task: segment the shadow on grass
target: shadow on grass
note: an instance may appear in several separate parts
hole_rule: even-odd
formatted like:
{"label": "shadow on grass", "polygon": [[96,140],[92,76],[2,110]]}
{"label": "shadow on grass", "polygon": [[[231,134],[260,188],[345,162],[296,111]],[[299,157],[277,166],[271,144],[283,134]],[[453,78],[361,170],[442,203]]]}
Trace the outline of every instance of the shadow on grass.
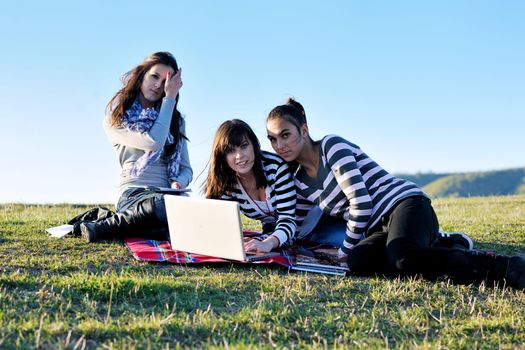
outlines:
{"label": "shadow on grass", "polygon": [[19,220],[7,220],[2,222],[4,227],[5,228],[11,226],[16,226],[23,225],[27,224],[27,222]]}
{"label": "shadow on grass", "polygon": [[474,241],[474,249],[476,250],[492,252],[499,254],[506,255],[525,255],[525,245],[521,244],[522,245],[517,245],[497,243],[490,242]]}
{"label": "shadow on grass", "polygon": [[[65,339],[70,331],[72,339],[84,339],[91,349],[111,342],[121,344],[123,339],[138,348],[147,348],[150,341],[156,345],[166,343],[197,347],[207,344],[221,345],[225,339],[231,344],[309,343],[322,339],[330,345],[343,333],[348,334],[369,332],[373,328],[386,332],[392,332],[391,320],[371,320],[380,296],[362,298],[370,295],[370,290],[378,282],[372,277],[352,277],[350,283],[339,284],[338,289],[330,290],[329,285],[342,281],[337,277],[328,277],[322,281],[328,288],[319,287],[312,275],[313,290],[309,294],[298,288],[299,296],[283,296],[282,285],[272,285],[272,275],[287,275],[288,270],[279,266],[225,263],[211,263],[188,266],[168,263],[145,263],[131,266],[123,264],[106,271],[88,272],[61,276],[53,279],[43,275],[14,279],[5,284],[6,291],[22,295],[13,299],[11,307],[35,314],[37,320],[42,313],[59,314],[64,327],[58,330],[56,324],[43,328],[40,333],[41,344],[56,345],[56,338]],[[379,302],[395,313],[399,306],[407,309],[422,302],[418,293]],[[388,338],[389,345],[394,346],[401,340],[422,338],[416,328],[404,329],[393,338]],[[16,341],[15,337],[21,336],[27,341],[34,341],[34,330],[20,329],[7,339],[5,344]],[[431,341],[441,336],[441,325],[434,325],[426,334],[426,340]],[[360,303],[345,306],[336,302],[358,296]],[[253,274],[253,278],[239,280],[239,274]],[[305,279],[290,278],[290,284],[298,281],[304,285]],[[63,305],[73,305],[63,310]],[[329,319],[320,318],[324,313]],[[377,334],[370,336],[380,339]],[[300,276],[305,274],[293,272]]]}
{"label": "shadow on grass", "polygon": [[[319,313],[326,312],[325,303],[333,298],[332,294],[317,294],[298,299],[298,306],[280,298],[280,291],[271,285],[257,286],[252,282],[240,285],[238,280],[227,281],[220,284],[203,283],[197,286],[194,281],[167,281],[139,286],[128,281],[111,289],[107,284],[103,290],[88,280],[62,289],[59,285],[52,288],[41,283],[25,283],[23,287],[25,299],[15,300],[12,307],[35,313],[34,317],[39,318],[39,314],[59,312],[63,329],[58,330],[54,324],[39,331],[41,344],[53,344],[53,339],[72,336],[74,340],[83,337],[92,346],[122,339],[129,339],[139,348],[146,347],[147,342],[180,344],[184,346],[197,346],[210,343],[220,345],[226,339],[232,344],[238,343],[247,344],[268,343],[268,332],[273,333],[273,341],[309,341],[321,337],[330,343],[339,335],[338,324],[344,323],[343,319],[336,322],[315,321],[316,325],[310,328],[301,327],[300,323],[317,317]],[[25,341],[33,341],[34,330],[20,329],[9,337],[22,336]],[[367,284],[355,285],[346,292],[363,295],[367,293]],[[270,299],[261,298],[261,293],[271,293]],[[24,320],[27,316],[21,314],[15,317]],[[62,305],[75,305],[62,310]],[[20,291],[20,287],[7,290]],[[360,328],[370,327],[363,324]]]}

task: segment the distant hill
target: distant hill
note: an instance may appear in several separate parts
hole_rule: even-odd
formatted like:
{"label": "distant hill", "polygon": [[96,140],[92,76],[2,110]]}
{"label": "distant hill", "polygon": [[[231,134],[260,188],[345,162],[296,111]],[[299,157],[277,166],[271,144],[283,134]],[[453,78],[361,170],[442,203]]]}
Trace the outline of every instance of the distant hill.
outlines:
{"label": "distant hill", "polygon": [[443,173],[439,174],[429,173],[407,174],[396,174],[396,176],[406,179],[415,183],[421,187],[429,195],[434,198],[443,197],[458,197],[481,196],[504,195],[525,194],[525,168],[518,168],[496,171],[477,172],[465,173]]}

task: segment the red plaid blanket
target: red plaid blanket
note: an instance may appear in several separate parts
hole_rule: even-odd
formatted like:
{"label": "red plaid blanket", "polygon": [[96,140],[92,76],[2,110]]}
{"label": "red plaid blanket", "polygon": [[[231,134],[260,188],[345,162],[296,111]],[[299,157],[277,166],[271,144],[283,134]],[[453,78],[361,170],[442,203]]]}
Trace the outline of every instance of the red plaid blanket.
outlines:
{"label": "red plaid blanket", "polygon": [[[173,250],[169,241],[162,241],[148,240],[140,238],[129,238],[124,240],[124,242],[131,251],[135,259],[144,261],[157,262],[166,262],[184,264],[194,264],[210,262],[232,262],[226,259],[202,255],[196,254]],[[266,259],[250,262],[257,264],[264,264],[275,263],[283,266],[290,267],[292,264],[292,259],[286,250],[282,250],[280,255],[273,256]]]}

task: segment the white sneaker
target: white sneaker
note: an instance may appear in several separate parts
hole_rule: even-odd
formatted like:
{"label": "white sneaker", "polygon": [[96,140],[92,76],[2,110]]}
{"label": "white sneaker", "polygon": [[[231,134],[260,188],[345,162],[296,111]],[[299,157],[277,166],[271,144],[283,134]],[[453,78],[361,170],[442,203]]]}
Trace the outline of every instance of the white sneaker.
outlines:
{"label": "white sneaker", "polygon": [[468,250],[472,250],[474,246],[473,240],[469,236],[464,233],[460,232],[446,232],[440,231],[437,241],[434,246],[444,247],[449,248],[458,248]]}

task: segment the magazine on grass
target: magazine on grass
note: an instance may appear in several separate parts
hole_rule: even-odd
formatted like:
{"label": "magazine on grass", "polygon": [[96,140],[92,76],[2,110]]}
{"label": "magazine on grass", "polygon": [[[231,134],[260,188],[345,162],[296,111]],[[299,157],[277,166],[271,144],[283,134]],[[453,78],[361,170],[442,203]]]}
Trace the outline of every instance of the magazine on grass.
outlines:
{"label": "magazine on grass", "polygon": [[294,270],[344,276],[348,272],[348,268],[346,264],[339,261],[338,256],[338,249],[332,247],[317,245],[319,246],[311,246],[307,247],[303,246],[297,246],[296,251],[295,260],[291,268]]}
{"label": "magazine on grass", "polygon": [[46,230],[50,235],[51,237],[60,238],[72,233],[74,228],[74,226],[69,224],[65,224],[63,225],[47,228]]}

